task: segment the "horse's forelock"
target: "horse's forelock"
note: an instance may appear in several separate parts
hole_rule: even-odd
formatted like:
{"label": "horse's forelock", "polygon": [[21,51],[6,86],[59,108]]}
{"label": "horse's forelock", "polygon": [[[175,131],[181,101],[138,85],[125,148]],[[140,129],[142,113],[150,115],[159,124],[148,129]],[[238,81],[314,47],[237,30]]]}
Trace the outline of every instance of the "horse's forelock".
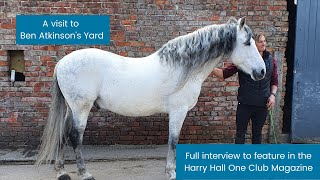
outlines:
{"label": "horse's forelock", "polygon": [[244,27],[245,32],[246,30],[247,36],[246,41],[243,43],[246,45],[250,45],[250,41],[252,37],[252,35],[253,35],[251,30],[246,24]]}

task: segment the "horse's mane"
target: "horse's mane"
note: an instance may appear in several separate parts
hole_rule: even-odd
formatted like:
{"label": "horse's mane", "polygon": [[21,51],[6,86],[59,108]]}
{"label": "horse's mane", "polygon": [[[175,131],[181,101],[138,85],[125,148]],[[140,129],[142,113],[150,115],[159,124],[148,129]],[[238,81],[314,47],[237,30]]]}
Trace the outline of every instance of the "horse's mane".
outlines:
{"label": "horse's mane", "polygon": [[234,48],[236,43],[237,27],[237,21],[234,19],[230,19],[227,24],[215,25],[210,25],[183,36],[181,36],[171,40],[160,48],[158,52],[161,62],[174,67],[182,67],[184,75],[188,76],[191,71],[199,68],[204,66],[207,62],[223,55],[229,55]]}

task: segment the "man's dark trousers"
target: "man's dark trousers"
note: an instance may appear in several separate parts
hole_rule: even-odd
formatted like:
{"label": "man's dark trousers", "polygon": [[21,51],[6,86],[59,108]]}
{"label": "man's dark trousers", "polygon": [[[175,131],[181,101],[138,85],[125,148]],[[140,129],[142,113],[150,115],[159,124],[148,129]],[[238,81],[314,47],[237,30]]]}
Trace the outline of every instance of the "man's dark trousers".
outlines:
{"label": "man's dark trousers", "polygon": [[248,105],[240,103],[238,103],[237,110],[236,119],[236,123],[237,129],[235,141],[236,144],[244,144],[245,142],[245,135],[246,133],[249,120],[251,119],[252,125],[252,144],[261,144],[262,138],[262,130],[264,123],[265,123],[268,112],[267,107],[263,107]]}

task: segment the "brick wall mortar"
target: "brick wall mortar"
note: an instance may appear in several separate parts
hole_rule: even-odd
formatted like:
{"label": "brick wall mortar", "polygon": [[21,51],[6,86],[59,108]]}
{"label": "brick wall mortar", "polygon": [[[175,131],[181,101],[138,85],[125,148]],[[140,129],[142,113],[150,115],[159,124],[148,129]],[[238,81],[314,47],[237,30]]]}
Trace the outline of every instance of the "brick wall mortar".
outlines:
{"label": "brick wall mortar", "polygon": [[[10,147],[37,146],[47,117],[50,100],[49,91],[55,64],[65,55],[77,49],[85,48],[89,46],[41,46],[15,45],[15,14],[105,14],[110,15],[111,23],[111,44],[107,46],[92,46],[126,56],[141,57],[149,55],[159,48],[169,40],[178,36],[186,34],[206,25],[226,22],[230,16],[246,16],[248,24],[254,31],[264,30],[268,37],[268,50],[273,51],[285,51],[287,39],[288,23],[288,13],[285,0],[247,0],[243,1],[227,0],[205,1],[189,0],[162,0],[138,1],[129,0],[123,1],[116,0],[108,1],[99,0],[91,2],[79,2],[75,0],[65,1],[38,1],[26,0],[22,1],[10,0],[0,0],[0,94],[1,98],[0,109],[0,147]],[[236,76],[230,78],[225,81],[221,81],[210,75],[203,85],[198,104],[189,112],[184,124],[179,143],[233,143],[235,134],[235,113],[237,102],[236,98],[238,85]],[[160,114],[149,117],[131,118],[120,116],[110,112],[93,108],[90,114],[87,128],[84,138],[84,144],[166,144],[168,133],[168,117],[164,114]],[[24,50],[26,71],[26,82],[17,82],[13,88],[9,82],[8,61],[8,50]],[[264,143],[268,138],[268,123],[263,130]],[[284,63],[284,79],[286,76],[286,63]],[[226,60],[220,67],[226,66],[229,64]],[[282,89],[285,90],[285,82]]]}

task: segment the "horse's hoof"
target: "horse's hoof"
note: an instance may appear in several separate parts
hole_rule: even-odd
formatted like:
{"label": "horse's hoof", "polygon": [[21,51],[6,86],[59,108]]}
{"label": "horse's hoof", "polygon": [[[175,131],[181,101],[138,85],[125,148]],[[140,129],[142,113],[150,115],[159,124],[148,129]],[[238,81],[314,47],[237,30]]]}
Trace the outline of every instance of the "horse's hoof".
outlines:
{"label": "horse's hoof", "polygon": [[80,175],[81,178],[79,179],[84,180],[95,180],[95,178],[93,178],[93,177],[89,172],[85,172],[81,177]]}
{"label": "horse's hoof", "polygon": [[58,180],[71,180],[71,178],[68,174],[64,174],[60,176],[59,175]]}

